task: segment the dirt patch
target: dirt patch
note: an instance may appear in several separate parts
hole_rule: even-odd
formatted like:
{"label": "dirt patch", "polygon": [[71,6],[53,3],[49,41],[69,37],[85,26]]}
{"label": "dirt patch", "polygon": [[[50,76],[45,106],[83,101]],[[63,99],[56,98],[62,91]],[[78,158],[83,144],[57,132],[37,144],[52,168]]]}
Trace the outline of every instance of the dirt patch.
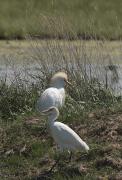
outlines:
{"label": "dirt patch", "polygon": [[119,114],[108,115],[105,114],[101,115],[98,119],[97,115],[96,117],[88,118],[91,120],[91,124],[89,130],[89,135],[98,137],[103,141],[113,141],[113,142],[122,140],[122,116],[121,114],[117,115]]}
{"label": "dirt patch", "polygon": [[[26,175],[29,177],[35,177],[32,179],[58,179],[60,176],[60,179],[65,179],[64,177],[71,179],[78,177],[78,179],[83,178],[87,179],[114,180],[118,180],[122,179],[122,172],[121,174],[122,166],[122,113],[106,112],[105,110],[100,112],[93,112],[83,123],[72,120],[69,125],[73,130],[79,134],[81,138],[87,142],[90,147],[89,153],[83,152],[78,152],[74,153],[70,162],[67,162],[67,156],[65,155],[61,157],[61,160],[56,166],[50,174],[49,170],[53,165],[57,159],[56,155],[56,146],[49,133],[45,121],[40,120],[39,117],[32,117],[26,118],[19,124],[12,125],[5,129],[2,127],[0,128],[1,140],[0,155],[1,165],[2,163],[8,168],[6,169],[2,166],[0,172],[2,175],[6,173],[4,172],[11,173],[11,168],[13,168],[13,178],[16,173],[16,179],[23,179]],[[20,171],[20,166],[21,168],[21,174]]]}
{"label": "dirt patch", "polygon": [[98,169],[102,167],[108,166],[112,166],[110,167],[114,168],[118,170],[121,170],[122,168],[122,159],[115,159],[111,157],[108,156],[108,157],[103,158],[96,161],[96,166]]}

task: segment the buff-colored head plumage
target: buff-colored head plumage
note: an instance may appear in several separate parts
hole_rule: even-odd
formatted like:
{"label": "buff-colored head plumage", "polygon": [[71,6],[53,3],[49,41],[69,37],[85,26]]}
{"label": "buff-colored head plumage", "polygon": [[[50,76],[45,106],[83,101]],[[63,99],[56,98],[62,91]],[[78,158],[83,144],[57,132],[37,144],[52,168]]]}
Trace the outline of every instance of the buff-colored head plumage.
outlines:
{"label": "buff-colored head plumage", "polygon": [[50,87],[54,87],[59,88],[64,87],[66,83],[70,84],[71,86],[71,84],[72,83],[68,82],[68,78],[66,73],[64,72],[58,72],[55,74],[54,75],[51,79],[50,85],[52,86]]}
{"label": "buff-colored head plumage", "polygon": [[51,79],[51,82],[55,81],[59,79],[64,79],[66,82],[68,78],[66,73],[64,72],[58,72],[55,74],[54,75]]}

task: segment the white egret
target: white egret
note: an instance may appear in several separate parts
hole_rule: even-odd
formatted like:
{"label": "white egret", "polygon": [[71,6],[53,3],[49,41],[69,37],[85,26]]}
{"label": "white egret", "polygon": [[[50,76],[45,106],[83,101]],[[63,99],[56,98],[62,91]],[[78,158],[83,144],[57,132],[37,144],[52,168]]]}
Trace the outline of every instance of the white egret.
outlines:
{"label": "white egret", "polygon": [[69,151],[73,151],[76,150],[80,151],[84,149],[84,150],[88,151],[89,150],[89,146],[80,138],[78,134],[77,134],[69,127],[65,124],[60,122],[56,121],[59,115],[59,111],[56,107],[53,107],[49,108],[46,112],[47,116],[48,114],[48,119],[50,131],[52,136],[56,143],[59,147],[61,151],[65,150],[65,149]]}
{"label": "white egret", "polygon": [[[58,146],[61,152],[64,150],[68,150],[68,152],[73,153],[71,152],[77,150],[79,151],[83,150],[83,149],[88,152],[89,148],[89,146],[80,138],[78,134],[77,134],[69,127],[66,124],[56,121],[59,115],[59,111],[56,107],[52,107],[45,111],[44,113],[49,116],[48,117],[49,126],[51,134],[54,140]],[[60,157],[56,162],[51,168],[49,171],[50,173],[56,165],[60,159]],[[70,158],[71,160],[71,155]]]}
{"label": "white egret", "polygon": [[66,83],[71,84],[68,81],[67,74],[63,72],[59,72],[57,73],[51,78],[50,87],[43,92],[41,96],[38,100],[36,105],[36,109],[40,112],[48,110],[50,107],[54,106],[58,108],[63,106],[65,101],[65,90],[64,88]]}

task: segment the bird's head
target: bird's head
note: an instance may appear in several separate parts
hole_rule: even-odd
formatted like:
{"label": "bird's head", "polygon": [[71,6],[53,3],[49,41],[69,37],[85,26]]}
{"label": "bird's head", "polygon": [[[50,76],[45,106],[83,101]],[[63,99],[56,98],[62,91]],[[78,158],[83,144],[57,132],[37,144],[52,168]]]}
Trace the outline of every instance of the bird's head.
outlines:
{"label": "bird's head", "polygon": [[71,84],[68,80],[67,74],[64,72],[60,72],[56,73],[51,79],[51,83],[49,84],[53,87],[59,88],[63,87],[67,84],[71,85]]}
{"label": "bird's head", "polygon": [[57,119],[59,115],[59,111],[58,108],[57,108],[53,106],[48,109],[44,111],[42,111],[43,114],[48,116],[50,120],[56,120]]}

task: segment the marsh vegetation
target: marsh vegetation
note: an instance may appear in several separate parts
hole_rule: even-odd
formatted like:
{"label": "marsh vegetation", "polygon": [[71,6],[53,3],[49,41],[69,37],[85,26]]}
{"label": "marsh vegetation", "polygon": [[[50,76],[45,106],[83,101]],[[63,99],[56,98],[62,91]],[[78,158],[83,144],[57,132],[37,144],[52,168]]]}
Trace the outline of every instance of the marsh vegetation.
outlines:
{"label": "marsh vegetation", "polygon": [[[48,0],[37,1],[33,0],[29,1],[23,0],[19,1],[15,0],[9,1],[0,1],[0,38],[5,40],[0,41],[0,138],[0,179],[18,179],[27,180],[31,179],[36,180],[47,179],[58,180],[62,179],[85,180],[103,180],[122,179],[122,126],[122,93],[122,44],[121,40],[122,36],[122,21],[121,0],[116,1],[78,0],[58,0],[46,1]],[[48,87],[51,76],[56,72],[64,70],[73,86],[66,86],[66,103],[60,112],[59,121],[66,123],[68,125],[80,135],[82,139],[86,141],[90,147],[89,153],[81,152],[75,152],[69,164],[68,162],[68,154],[64,152],[61,156],[56,150],[56,146],[48,131],[47,119],[36,112],[35,107],[35,103],[42,92]],[[47,172],[55,162],[60,155],[62,159],[51,173]],[[24,39],[19,41],[15,39]],[[107,41],[109,40],[117,40],[115,41]]]}
{"label": "marsh vegetation", "polygon": [[[0,89],[0,133],[1,137],[0,142],[0,175],[2,179],[75,179],[94,179],[105,178],[110,179],[113,177],[121,177],[121,171],[122,165],[121,161],[122,155],[121,143],[122,139],[121,132],[121,121],[122,117],[121,106],[122,105],[121,96],[115,95],[110,86],[107,86],[106,82],[106,71],[104,67],[109,65],[110,60],[113,60],[116,54],[116,44],[114,47],[107,42],[95,41],[91,42],[81,41],[69,42],[71,41],[56,41],[52,40],[48,41],[40,41],[30,41],[24,46],[18,46],[19,50],[16,48],[12,48],[14,52],[13,54],[8,50],[9,55],[5,57],[6,56],[0,55],[4,58],[4,62],[13,62],[12,59],[15,59],[16,66],[12,66],[8,63],[6,67],[6,76],[1,78]],[[61,161],[52,173],[48,174],[47,172],[59,155],[56,151],[55,145],[48,132],[46,119],[35,111],[35,103],[39,95],[48,86],[50,78],[54,73],[61,70],[66,71],[73,87],[67,87],[67,92],[66,103],[62,110],[59,119],[61,122],[62,120],[75,130],[90,146],[90,152],[87,154],[83,152],[74,154],[71,163],[66,163],[67,154],[62,155]],[[17,59],[17,57],[26,58],[26,63],[20,63]],[[103,68],[103,70],[91,65],[100,63]],[[11,77],[7,70],[11,67],[13,74]],[[6,43],[8,47],[14,46],[13,42]],[[121,53],[118,51],[117,55],[121,58]],[[100,75],[102,76],[104,81],[99,80]],[[24,49],[26,52],[24,56],[23,55]],[[20,68],[16,68],[20,64],[21,64]]]}
{"label": "marsh vegetation", "polygon": [[121,39],[122,35],[121,28],[122,30],[122,12],[121,10],[122,4],[121,0],[114,1],[114,0],[109,1],[103,0],[104,1],[90,0],[92,1],[84,0],[75,0],[77,1],[70,0],[64,1],[66,0],[53,0],[49,1],[45,0],[37,1],[33,0],[29,1],[24,0],[18,1],[20,0],[12,0],[11,2],[7,0],[0,2],[0,36],[2,39],[7,38],[25,38],[25,36],[30,34],[31,36],[43,38],[61,38],[66,39],[64,38],[68,36],[69,39],[76,39],[76,36],[80,38],[89,39],[93,38],[98,39]]}

